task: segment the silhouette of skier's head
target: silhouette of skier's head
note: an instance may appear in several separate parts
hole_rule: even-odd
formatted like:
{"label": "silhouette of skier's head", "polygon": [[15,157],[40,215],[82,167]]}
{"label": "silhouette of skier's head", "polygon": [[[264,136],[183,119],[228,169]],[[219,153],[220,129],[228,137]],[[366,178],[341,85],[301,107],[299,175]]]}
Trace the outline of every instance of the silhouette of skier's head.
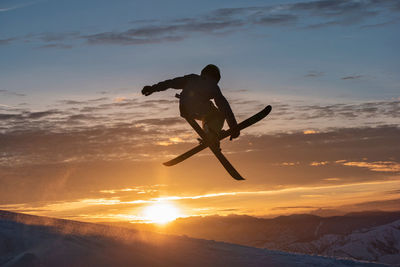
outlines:
{"label": "silhouette of skier's head", "polygon": [[216,65],[210,64],[203,68],[203,70],[201,72],[201,76],[206,77],[211,77],[217,81],[217,83],[218,83],[221,77],[219,69]]}

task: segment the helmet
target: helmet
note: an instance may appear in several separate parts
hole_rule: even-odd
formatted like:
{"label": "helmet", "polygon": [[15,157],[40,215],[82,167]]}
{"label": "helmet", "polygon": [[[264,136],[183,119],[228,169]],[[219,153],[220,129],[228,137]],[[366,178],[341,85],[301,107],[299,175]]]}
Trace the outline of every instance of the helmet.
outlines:
{"label": "helmet", "polygon": [[210,64],[208,65],[202,69],[201,74],[201,76],[210,76],[214,77],[217,81],[218,83],[221,77],[219,69],[216,65]]}

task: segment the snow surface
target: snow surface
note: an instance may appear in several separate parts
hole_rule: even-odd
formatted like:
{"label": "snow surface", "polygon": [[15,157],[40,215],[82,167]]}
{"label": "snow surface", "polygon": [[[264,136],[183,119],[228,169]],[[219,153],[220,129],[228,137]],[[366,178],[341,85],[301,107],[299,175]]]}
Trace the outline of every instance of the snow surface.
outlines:
{"label": "snow surface", "polygon": [[329,256],[350,258],[369,261],[373,261],[400,266],[400,220],[387,224],[363,230],[355,231],[348,235],[339,235],[333,234],[325,235],[318,239],[311,242],[303,243],[294,243],[287,246],[286,250],[303,253],[325,255]]}
{"label": "snow surface", "polygon": [[0,266],[28,266],[32,267],[61,266],[271,266],[275,267],[296,266],[310,267],[315,266],[384,266],[382,265],[323,257],[287,253],[206,240],[168,235],[164,235],[109,226],[40,217],[0,211]]}

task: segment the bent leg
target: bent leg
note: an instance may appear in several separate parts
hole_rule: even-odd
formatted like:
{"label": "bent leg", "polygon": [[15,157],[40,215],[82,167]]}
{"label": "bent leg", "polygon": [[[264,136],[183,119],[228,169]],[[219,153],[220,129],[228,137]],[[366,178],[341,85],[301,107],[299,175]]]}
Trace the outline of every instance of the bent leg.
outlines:
{"label": "bent leg", "polygon": [[215,142],[219,147],[219,136],[224,124],[225,119],[223,114],[213,105],[210,105],[210,110],[208,114],[203,118],[202,122],[202,126],[204,130],[213,142]]}
{"label": "bent leg", "polygon": [[202,125],[204,130],[206,130],[206,128],[214,133],[218,135],[222,129],[224,124],[225,118],[221,111],[220,111],[212,104],[211,103],[210,108],[210,109],[208,113],[204,118],[202,121]]}

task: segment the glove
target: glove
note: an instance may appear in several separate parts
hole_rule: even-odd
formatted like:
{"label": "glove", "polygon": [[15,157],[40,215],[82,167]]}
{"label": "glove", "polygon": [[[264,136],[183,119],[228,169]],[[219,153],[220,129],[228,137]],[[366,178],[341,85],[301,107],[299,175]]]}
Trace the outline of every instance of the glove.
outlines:
{"label": "glove", "polygon": [[156,91],[154,90],[153,86],[147,86],[149,85],[145,86],[144,86],[141,92],[142,92],[142,94],[146,96],[150,95]]}
{"label": "glove", "polygon": [[234,139],[238,137],[239,137],[240,133],[240,130],[236,130],[232,131],[232,133],[230,137],[230,140]]}

